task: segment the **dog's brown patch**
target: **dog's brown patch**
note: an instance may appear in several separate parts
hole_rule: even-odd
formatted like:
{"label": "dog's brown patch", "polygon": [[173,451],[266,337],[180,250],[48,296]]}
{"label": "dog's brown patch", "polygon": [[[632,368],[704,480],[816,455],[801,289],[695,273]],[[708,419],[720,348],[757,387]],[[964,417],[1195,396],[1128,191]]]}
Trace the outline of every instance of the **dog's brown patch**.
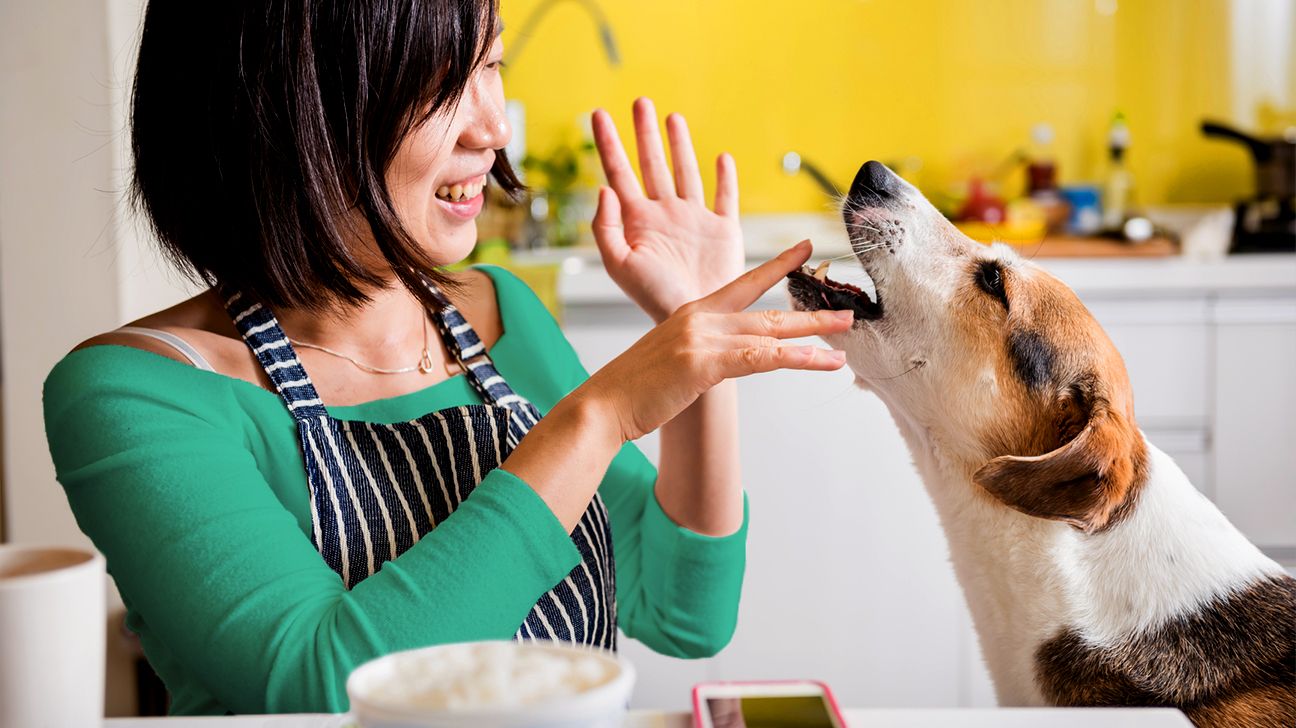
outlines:
{"label": "dog's brown patch", "polygon": [[999,391],[994,414],[982,439],[987,445],[987,462],[972,478],[987,493],[1012,508],[1032,516],[1063,521],[1090,533],[1109,528],[1131,511],[1147,475],[1147,449],[1135,423],[1128,376],[1118,352],[1074,293],[1058,280],[1038,270],[1028,274],[1011,265],[995,268],[1002,277],[1003,298],[987,294],[982,281],[985,262],[973,262],[961,298],[960,336],[973,361],[994,362]]}
{"label": "dog's brown patch", "polygon": [[[1084,394],[1065,394],[1054,407],[1053,430],[1061,439],[1080,422],[1084,423],[1080,431],[1059,447],[1041,456],[1001,456],[993,459],[974,474],[974,482],[1008,506],[1032,516],[1066,522],[1086,532],[1099,532],[1119,522],[1134,506],[1137,496],[1147,479],[1147,447],[1135,426],[1118,413],[1111,411],[1104,401],[1086,403]],[[1081,418],[1087,408],[1087,420]]]}
{"label": "dog's brown patch", "polygon": [[1042,645],[1036,652],[1037,680],[1046,698],[1059,706],[1160,706],[1181,708],[1198,726],[1223,727],[1246,726],[1261,728],[1296,725],[1296,579],[1283,576],[1264,579],[1239,592],[1216,599],[1198,611],[1112,647],[1096,647],[1085,643],[1078,633],[1068,629]]}

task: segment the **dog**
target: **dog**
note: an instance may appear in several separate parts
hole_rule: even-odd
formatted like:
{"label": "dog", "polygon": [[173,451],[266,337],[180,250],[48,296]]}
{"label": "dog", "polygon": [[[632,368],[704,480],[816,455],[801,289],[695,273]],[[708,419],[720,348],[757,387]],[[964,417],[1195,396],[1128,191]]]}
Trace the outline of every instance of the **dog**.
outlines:
{"label": "dog", "polygon": [[1146,440],[1135,421],[1131,388],[1122,358],[1072,290],[1007,246],[978,244],[961,234],[916,189],[876,161],[862,165],[844,201],[843,216],[854,252],[876,288],[875,295],[803,267],[787,276],[794,310],[849,309],[856,313],[853,328],[824,340],[844,353],[858,385],[882,398],[903,436],[948,537],[954,570],[964,592],[1000,704],[1018,706],[1167,706],[1180,708],[1199,727],[1296,726],[1296,580],[1258,550],[1192,485],[1174,461]]}

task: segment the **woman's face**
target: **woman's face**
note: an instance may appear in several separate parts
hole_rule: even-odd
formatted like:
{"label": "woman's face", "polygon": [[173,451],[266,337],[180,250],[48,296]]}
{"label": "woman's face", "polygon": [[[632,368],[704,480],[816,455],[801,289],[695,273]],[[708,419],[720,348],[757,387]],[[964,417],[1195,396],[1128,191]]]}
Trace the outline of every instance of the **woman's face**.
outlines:
{"label": "woman's face", "polygon": [[496,157],[511,138],[511,129],[505,115],[500,63],[503,51],[502,41],[497,36],[484,63],[474,71],[457,107],[439,112],[409,134],[399,147],[387,173],[387,187],[405,229],[418,240],[435,263],[445,265],[460,261],[468,255],[476,243],[476,218],[482,208],[487,177]]}

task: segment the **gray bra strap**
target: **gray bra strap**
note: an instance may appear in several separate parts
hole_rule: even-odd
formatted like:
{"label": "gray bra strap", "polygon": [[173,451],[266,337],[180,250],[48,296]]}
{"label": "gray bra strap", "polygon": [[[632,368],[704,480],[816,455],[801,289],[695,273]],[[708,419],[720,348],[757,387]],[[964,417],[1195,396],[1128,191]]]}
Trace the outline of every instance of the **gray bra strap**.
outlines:
{"label": "gray bra strap", "polygon": [[146,336],[163,342],[171,346],[185,356],[198,369],[210,371],[215,371],[208,361],[191,345],[180,337],[165,331],[151,328],[126,326],[116,330],[121,333],[131,333]]}

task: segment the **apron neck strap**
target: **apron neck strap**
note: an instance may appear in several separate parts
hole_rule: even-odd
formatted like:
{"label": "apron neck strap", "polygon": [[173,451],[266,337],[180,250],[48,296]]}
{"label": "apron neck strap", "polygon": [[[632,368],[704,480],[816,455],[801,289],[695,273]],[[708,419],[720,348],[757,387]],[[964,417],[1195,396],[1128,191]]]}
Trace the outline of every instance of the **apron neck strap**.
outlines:
{"label": "apron neck strap", "polygon": [[226,308],[240,334],[256,357],[295,419],[299,420],[326,417],[327,412],[312,382],[301,364],[296,352],[270,309],[240,292],[221,290]]}

